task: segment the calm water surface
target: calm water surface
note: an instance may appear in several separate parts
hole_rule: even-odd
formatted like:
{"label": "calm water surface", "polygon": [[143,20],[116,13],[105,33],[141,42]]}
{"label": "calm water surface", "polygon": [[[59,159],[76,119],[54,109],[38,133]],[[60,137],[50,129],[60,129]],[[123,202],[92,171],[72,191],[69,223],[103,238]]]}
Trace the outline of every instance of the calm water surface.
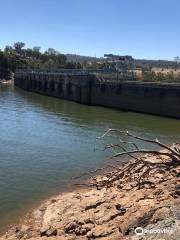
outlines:
{"label": "calm water surface", "polygon": [[96,137],[100,135],[109,128],[113,128],[128,129],[143,136],[152,137],[158,136],[162,140],[169,143],[180,138],[180,122],[179,120],[121,111],[110,109],[81,105],[71,102],[27,92],[11,86],[0,86],[0,173],[0,232],[4,231],[8,224],[16,221],[18,217],[34,204],[46,197],[61,191],[66,191],[70,189],[72,183],[71,178],[89,169],[93,169],[106,163],[106,158],[109,154],[100,150],[94,152],[95,141]]}

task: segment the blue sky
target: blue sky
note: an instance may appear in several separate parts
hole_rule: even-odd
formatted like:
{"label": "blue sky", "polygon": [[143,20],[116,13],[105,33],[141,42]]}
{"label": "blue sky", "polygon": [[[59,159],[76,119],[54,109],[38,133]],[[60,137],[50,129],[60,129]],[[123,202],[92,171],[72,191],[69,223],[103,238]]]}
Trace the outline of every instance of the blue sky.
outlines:
{"label": "blue sky", "polygon": [[21,41],[25,42],[27,47],[41,46],[43,51],[51,46],[63,53],[73,53],[92,56],[103,56],[104,53],[127,54],[134,56],[135,58],[156,59],[171,59],[180,54],[180,0],[0,0],[0,48],[4,48],[5,45],[11,45],[17,41]]}

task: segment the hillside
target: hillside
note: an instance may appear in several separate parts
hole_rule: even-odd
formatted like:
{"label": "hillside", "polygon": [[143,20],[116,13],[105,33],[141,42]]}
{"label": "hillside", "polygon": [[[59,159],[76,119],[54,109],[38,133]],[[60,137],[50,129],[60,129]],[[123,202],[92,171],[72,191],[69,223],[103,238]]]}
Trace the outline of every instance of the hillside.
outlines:
{"label": "hillside", "polygon": [[94,62],[103,61],[103,58],[100,58],[88,56],[84,56],[73,54],[66,54],[67,61],[78,62],[82,62],[80,63],[88,61],[89,63],[89,61]]}
{"label": "hillside", "polygon": [[[168,68],[173,68],[177,67],[180,68],[180,63],[177,64],[175,61],[163,60],[155,60],[139,59],[135,59],[135,66],[138,67],[138,66],[141,67],[147,68],[151,67]],[[67,61],[78,62],[90,62],[88,61],[95,62],[100,62],[104,60],[104,58],[100,58],[88,56],[84,56],[73,54],[66,54]]]}

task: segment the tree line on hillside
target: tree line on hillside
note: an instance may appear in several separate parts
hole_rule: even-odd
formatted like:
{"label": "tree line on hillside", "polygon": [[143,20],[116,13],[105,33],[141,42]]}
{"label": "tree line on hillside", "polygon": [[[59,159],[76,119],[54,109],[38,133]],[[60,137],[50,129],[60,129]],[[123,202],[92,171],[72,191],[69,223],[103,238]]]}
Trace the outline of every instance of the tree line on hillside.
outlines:
{"label": "tree line on hillside", "polygon": [[[135,67],[139,67],[143,69],[144,70],[150,70],[150,69],[155,67],[160,68],[175,68],[173,69],[179,68],[180,70],[180,62],[179,57],[175,57],[174,60],[175,61],[165,60],[156,60],[138,59],[134,59],[134,61]],[[101,62],[103,63],[105,59],[104,58],[100,58],[87,56],[83,56],[75,54],[66,54],[67,60],[70,61],[75,62],[79,62],[83,64],[86,62],[97,63],[97,62],[101,63]]]}
{"label": "tree line on hillside", "polygon": [[150,70],[152,68],[167,68],[165,69],[171,68],[175,70],[178,69],[180,69],[180,63],[177,61],[161,60],[153,60],[139,59],[135,59],[135,65],[136,67],[140,67],[145,70]]}
{"label": "tree line on hillside", "polygon": [[52,48],[48,48],[48,50],[43,52],[42,53],[40,47],[36,46],[32,48],[25,48],[25,43],[21,42],[17,42],[12,46],[7,46],[3,49],[5,50],[0,50],[0,79],[6,79],[10,78],[11,74],[15,72],[17,68],[36,69],[59,69],[63,68],[70,69],[82,68],[81,64],[79,62],[75,62],[67,61],[66,55],[63,54]]}
{"label": "tree line on hillside", "polygon": [[171,83],[180,83],[180,75],[175,75],[173,71],[167,72],[169,73],[164,74],[161,72],[155,73],[154,71],[148,70],[143,70],[142,73],[142,75],[140,79],[139,80],[143,82],[154,82]]}
{"label": "tree line on hillside", "polygon": [[[11,78],[12,74],[19,68],[32,69],[37,69],[56,70],[64,68],[67,69],[103,69],[107,68],[105,61],[105,58],[90,57],[86,56],[82,56],[74,54],[63,54],[59,52],[53,48],[48,48],[46,51],[42,52],[40,47],[36,46],[32,48],[26,48],[25,43],[21,42],[17,42],[12,46],[5,46],[4,50],[0,50],[0,79],[7,79]],[[161,81],[180,82],[180,74],[176,75],[173,72],[180,68],[180,57],[175,57],[174,61],[158,60],[153,60],[135,59],[134,61],[135,67],[140,67],[142,70],[141,81]],[[155,73],[153,68],[163,68],[172,70],[167,74],[163,74],[163,72]]]}

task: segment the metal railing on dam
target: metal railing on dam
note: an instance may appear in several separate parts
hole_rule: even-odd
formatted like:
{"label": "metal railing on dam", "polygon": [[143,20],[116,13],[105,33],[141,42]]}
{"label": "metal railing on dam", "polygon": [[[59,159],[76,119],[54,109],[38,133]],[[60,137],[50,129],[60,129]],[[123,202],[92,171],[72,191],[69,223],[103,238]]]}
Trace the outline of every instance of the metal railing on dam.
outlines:
{"label": "metal railing on dam", "polygon": [[37,70],[29,69],[18,69],[16,72],[16,74],[26,74],[51,75],[55,75],[74,76],[95,75],[98,78],[96,79],[103,82],[110,81],[114,82],[127,81],[134,81],[136,80],[134,76],[131,72],[127,73],[120,72],[115,70],[116,69],[56,69],[49,70],[45,69],[35,69]]}
{"label": "metal railing on dam", "polygon": [[110,72],[102,73],[105,74],[101,76],[102,72],[96,72],[84,70],[63,70],[65,69],[56,72],[52,72],[39,70],[40,71],[29,70],[25,71],[19,70],[15,73],[14,81],[15,85],[25,90],[56,97],[77,102],[82,104],[103,106],[117,108],[128,111],[132,111],[148,113],[172,117],[180,118],[180,84],[174,84],[146,83],[124,79],[117,78],[110,76]]}
{"label": "metal railing on dam", "polygon": [[89,70],[79,69],[54,69],[50,70],[46,69],[38,69],[32,70],[34,69],[25,69],[21,68],[23,69],[18,69],[16,70],[16,74],[28,74],[26,73],[33,74],[50,74],[67,75],[89,75],[90,73],[90,71]]}

